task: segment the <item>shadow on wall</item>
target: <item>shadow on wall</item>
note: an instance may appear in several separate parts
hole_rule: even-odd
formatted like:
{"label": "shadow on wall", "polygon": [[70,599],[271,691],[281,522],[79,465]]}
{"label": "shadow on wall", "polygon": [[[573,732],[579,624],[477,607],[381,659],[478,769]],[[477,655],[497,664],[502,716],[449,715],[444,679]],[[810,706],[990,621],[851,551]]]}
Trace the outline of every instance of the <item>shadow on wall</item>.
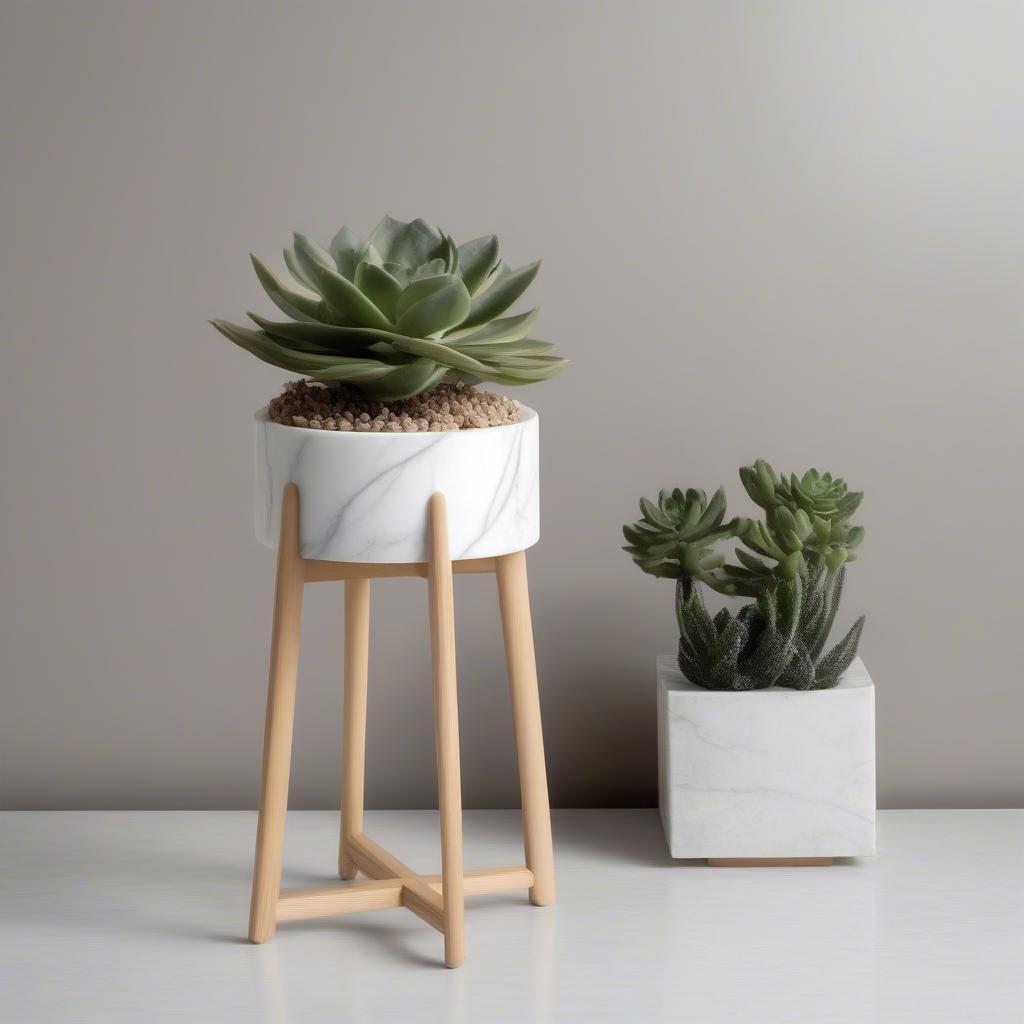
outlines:
{"label": "shadow on wall", "polygon": [[654,679],[654,659],[659,650],[662,622],[640,630],[623,630],[618,622],[624,613],[588,588],[595,596],[581,601],[577,593],[553,602],[553,593],[545,594],[544,607],[556,606],[557,614],[539,614],[535,606],[536,638],[552,807],[657,806],[656,689]]}

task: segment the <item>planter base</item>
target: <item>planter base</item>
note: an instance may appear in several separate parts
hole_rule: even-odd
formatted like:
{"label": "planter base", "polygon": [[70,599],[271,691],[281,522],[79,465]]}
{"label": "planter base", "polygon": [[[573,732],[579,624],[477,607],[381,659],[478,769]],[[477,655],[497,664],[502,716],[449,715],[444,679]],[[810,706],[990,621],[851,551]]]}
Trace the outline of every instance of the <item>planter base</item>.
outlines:
{"label": "planter base", "polygon": [[794,858],[774,857],[772,858],[707,858],[706,861],[709,866],[716,867],[798,867],[829,866],[833,864],[833,857],[800,857]]}
{"label": "planter base", "polygon": [[[464,960],[464,896],[527,888],[532,903],[541,907],[554,902],[554,874],[550,818],[532,631],[527,588],[525,552],[453,562],[450,557],[445,497],[439,491],[428,500],[429,560],[424,563],[352,563],[306,559],[299,553],[299,488],[290,483],[283,490],[262,780],[249,927],[249,940],[259,944],[273,937],[278,922],[403,906],[443,934],[445,965],[457,968]],[[363,833],[363,820],[370,579],[387,576],[425,577],[428,583],[442,868],[440,875],[419,875]],[[492,572],[496,574],[506,652],[523,810],[525,865],[464,872],[462,844],[461,769],[458,728],[453,573]],[[306,582],[345,581],[344,744],[339,875],[348,880],[362,872],[371,881],[281,892],[282,855],[291,754],[302,598]]]}
{"label": "planter base", "polygon": [[717,864],[817,864],[835,857],[872,856],[875,852],[874,691],[870,676],[858,658],[832,690],[804,691],[775,688],[744,692],[704,690],[690,683],[680,672],[673,657],[658,658],[659,792],[661,813],[672,857],[687,859],[705,859]]}

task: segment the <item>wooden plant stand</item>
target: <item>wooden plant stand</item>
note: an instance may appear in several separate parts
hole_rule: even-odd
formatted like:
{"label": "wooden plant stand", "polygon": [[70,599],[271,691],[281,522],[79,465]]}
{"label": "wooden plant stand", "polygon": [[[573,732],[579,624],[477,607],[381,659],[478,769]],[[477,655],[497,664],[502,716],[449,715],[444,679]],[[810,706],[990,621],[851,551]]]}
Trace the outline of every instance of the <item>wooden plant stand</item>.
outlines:
{"label": "wooden plant stand", "polygon": [[[299,552],[299,492],[292,483],[284,491],[280,529],[261,790],[248,939],[259,944],[273,937],[278,922],[404,906],[443,934],[445,965],[456,968],[465,960],[464,896],[524,888],[535,906],[546,906],[555,899],[553,853],[535,660],[528,595],[525,552],[452,562],[449,553],[447,515],[444,494],[434,493],[429,504],[430,555],[427,563],[352,563],[304,559]],[[368,666],[369,580],[401,576],[427,578],[429,600],[442,861],[441,875],[420,876],[363,833],[364,767]],[[457,707],[453,572],[496,574],[509,679],[523,814],[525,865],[463,872],[461,781]],[[361,871],[370,881],[281,892],[280,884],[291,753],[302,599],[305,582],[345,581],[344,738],[339,876],[351,880]]]}

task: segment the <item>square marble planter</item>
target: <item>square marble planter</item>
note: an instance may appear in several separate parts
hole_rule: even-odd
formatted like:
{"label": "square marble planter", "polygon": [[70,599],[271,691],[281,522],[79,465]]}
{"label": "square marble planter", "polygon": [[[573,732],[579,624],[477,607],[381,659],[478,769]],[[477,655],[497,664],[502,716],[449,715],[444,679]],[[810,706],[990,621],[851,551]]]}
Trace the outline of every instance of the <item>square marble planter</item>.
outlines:
{"label": "square marble planter", "polygon": [[703,690],[685,679],[671,655],[658,657],[659,807],[672,857],[718,860],[812,859],[875,854],[874,686],[864,665],[858,657],[834,689],[808,692],[778,688],[742,693]]}

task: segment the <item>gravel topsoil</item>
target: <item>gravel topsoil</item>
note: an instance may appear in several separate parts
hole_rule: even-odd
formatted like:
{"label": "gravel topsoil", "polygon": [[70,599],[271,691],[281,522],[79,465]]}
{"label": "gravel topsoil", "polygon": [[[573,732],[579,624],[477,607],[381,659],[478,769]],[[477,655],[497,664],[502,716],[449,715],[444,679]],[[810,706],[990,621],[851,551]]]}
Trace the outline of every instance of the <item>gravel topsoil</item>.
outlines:
{"label": "gravel topsoil", "polygon": [[323,383],[299,379],[285,384],[282,394],[269,403],[269,417],[276,423],[323,430],[371,432],[398,432],[449,431],[518,423],[520,402],[482,390],[460,382],[439,385],[430,391],[407,399],[389,402],[368,399],[344,383]]}

